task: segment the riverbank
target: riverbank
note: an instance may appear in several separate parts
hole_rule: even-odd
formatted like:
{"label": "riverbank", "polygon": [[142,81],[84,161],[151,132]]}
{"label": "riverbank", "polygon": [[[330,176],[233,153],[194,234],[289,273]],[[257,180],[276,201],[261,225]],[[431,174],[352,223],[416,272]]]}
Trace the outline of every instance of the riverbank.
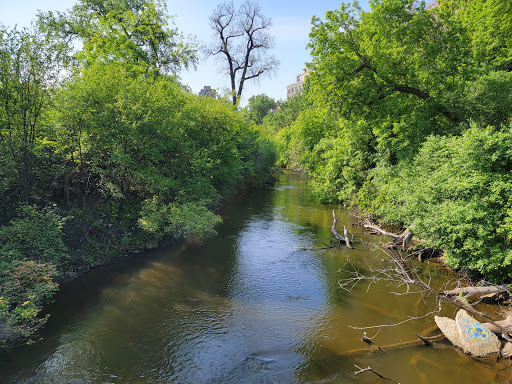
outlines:
{"label": "riverbank", "polygon": [[[403,320],[412,315],[420,318],[396,327],[384,327],[375,338],[376,330],[366,330],[375,344],[384,346],[415,339],[414,333],[436,327],[433,317],[419,317],[436,307],[430,297],[390,294],[390,287],[384,283],[361,286],[350,292],[341,289],[338,283],[354,265],[360,270],[379,266],[382,255],[367,245],[386,238],[367,234],[350,213],[338,204],[321,204],[310,194],[304,178],[284,172],[273,186],[236,196],[217,211],[224,221],[217,228],[218,234],[200,246],[189,245],[158,249],[94,270],[64,285],[51,306],[52,316],[40,333],[41,341],[0,354],[0,382],[7,384],[37,382],[65,383],[70,382],[141,384],[159,382],[218,382],[235,384],[243,381],[264,382],[330,382],[334,384],[355,384],[372,378],[354,374],[355,364],[361,367],[370,366],[378,372],[399,382],[434,382],[442,384],[470,383],[475,376],[486,382],[500,383],[505,372],[461,354],[443,342],[431,348],[417,347],[385,353],[346,355],[349,351],[363,348],[363,331],[352,327],[388,324]],[[332,212],[335,208],[339,225],[347,225],[354,237],[354,249],[309,250],[331,238]],[[456,276],[449,271],[431,268],[432,283],[441,286]],[[430,270],[428,262],[420,263],[414,258],[411,266]],[[452,308],[444,306],[441,316],[454,317]]]}

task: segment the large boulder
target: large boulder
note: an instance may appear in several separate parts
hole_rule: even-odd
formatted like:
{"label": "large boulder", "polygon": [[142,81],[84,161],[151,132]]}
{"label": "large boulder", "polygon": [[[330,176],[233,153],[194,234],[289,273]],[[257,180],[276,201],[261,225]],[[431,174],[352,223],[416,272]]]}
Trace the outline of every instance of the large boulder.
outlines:
{"label": "large boulder", "polygon": [[455,321],[457,325],[459,336],[464,352],[479,357],[485,357],[495,353],[499,353],[501,348],[501,343],[497,337],[480,323],[470,316],[465,310],[462,309],[457,313]]}
{"label": "large boulder", "polygon": [[446,317],[441,317],[435,316],[435,321],[438,327],[441,331],[448,339],[453,345],[457,347],[462,348],[462,343],[459,336],[459,332],[456,323],[456,321],[450,318]]}

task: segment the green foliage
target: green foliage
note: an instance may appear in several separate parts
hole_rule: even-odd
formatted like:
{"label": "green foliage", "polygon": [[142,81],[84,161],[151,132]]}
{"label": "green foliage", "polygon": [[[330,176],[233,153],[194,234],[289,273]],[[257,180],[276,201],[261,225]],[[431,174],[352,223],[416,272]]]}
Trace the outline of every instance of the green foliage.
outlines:
{"label": "green foliage", "polygon": [[55,265],[61,265],[69,256],[62,239],[62,231],[65,220],[51,209],[46,207],[42,209],[34,206],[23,206],[18,210],[19,216],[15,219],[11,220],[10,224],[0,227],[0,261],[10,263],[14,261],[25,260],[34,260],[38,262],[45,263],[49,262]]}
{"label": "green foliage", "polygon": [[[163,2],[144,0],[78,0],[77,4],[65,13],[39,13],[38,18],[39,29],[35,31],[0,28],[0,190],[3,198],[0,207],[0,270],[3,274],[0,308],[0,340],[25,338],[46,321],[37,317],[42,304],[55,291],[36,279],[54,275],[48,268],[56,268],[66,276],[139,248],[149,238],[183,238],[196,243],[215,233],[214,228],[221,220],[210,210],[245,185],[262,185],[272,173],[275,160],[275,147],[261,128],[247,121],[247,115],[237,111],[225,100],[196,97],[177,81],[176,72],[197,62],[195,42],[185,42],[176,29],[172,27]],[[71,56],[72,42],[82,42],[83,48]],[[63,216],[70,218],[65,226]]]}
{"label": "green foliage", "polygon": [[272,109],[276,108],[277,104],[273,98],[263,94],[251,96],[248,101],[249,102],[247,107],[250,118],[255,124],[261,125],[265,116],[267,116]]}
{"label": "green foliage", "polygon": [[426,11],[424,3],[407,0],[371,0],[369,13],[356,4],[342,4],[339,10],[328,11],[323,19],[313,16],[309,47],[312,53],[311,72],[305,92],[294,106],[294,99],[285,103],[278,112],[264,118],[264,128],[275,137],[281,166],[303,169],[310,174],[313,193],[323,201],[340,201],[357,206],[366,212],[406,226],[413,225],[415,234],[445,251],[450,265],[476,270],[495,280],[511,279],[509,246],[511,225],[510,212],[511,181],[510,176],[510,124],[512,115],[510,58],[511,10],[510,2],[499,0],[446,0]]}
{"label": "green foliage", "polygon": [[263,120],[263,125],[269,134],[274,135],[282,129],[292,124],[297,118],[299,114],[303,109],[307,108],[307,104],[304,95],[299,94],[284,102],[278,102],[279,109],[274,113],[266,115]]}
{"label": "green foliage", "polygon": [[484,127],[490,125],[498,128],[503,125],[507,126],[512,121],[512,72],[506,72],[501,71],[497,72],[491,72],[481,77],[469,84],[467,94],[465,98],[465,105],[467,109],[467,115],[473,121]]}
{"label": "green foliage", "polygon": [[475,57],[480,61],[499,69],[508,71],[512,70],[512,2],[505,0],[476,0],[472,1],[458,0],[446,0],[441,2],[441,7],[453,17],[463,24],[468,31],[471,37],[471,46]]}
{"label": "green foliage", "polygon": [[46,322],[48,315],[42,317],[38,316],[43,304],[49,301],[59,287],[53,280],[57,273],[55,268],[50,264],[40,264],[33,261],[16,261],[8,264],[0,261],[0,346],[8,346],[21,341],[29,341],[36,331]]}
{"label": "green foliage", "polygon": [[423,145],[410,168],[404,169],[389,187],[385,204],[378,210],[387,220],[412,224],[414,233],[421,238],[428,239],[431,244],[441,249],[445,249],[447,262],[454,267],[465,267],[477,270],[488,277],[499,280],[512,278],[512,254],[510,250],[512,202],[512,177],[510,171],[512,167],[512,131],[500,132],[492,128],[483,129],[477,126],[473,126],[460,137],[431,137]]}
{"label": "green foliage", "polygon": [[85,67],[101,62],[122,64],[128,73],[145,74],[156,76],[166,73],[175,73],[180,69],[196,63],[197,44],[193,42],[185,42],[176,29],[169,27],[169,19],[165,4],[160,1],[142,0],[112,1],[80,0],[66,13],[52,12],[42,13],[38,15],[41,28],[69,41],[77,39],[83,43],[83,51],[79,51],[76,56]]}
{"label": "green foliage", "polygon": [[0,187],[6,198],[20,200],[26,203],[31,202],[34,183],[34,169],[38,166],[39,160],[51,145],[52,127],[47,123],[48,111],[52,92],[59,84],[59,77],[63,76],[62,70],[63,60],[67,51],[66,45],[52,39],[48,36],[36,31],[9,29],[0,25],[0,97],[2,101],[0,106],[0,173],[2,180]]}
{"label": "green foliage", "polygon": [[221,218],[210,211],[203,205],[196,203],[185,203],[180,205],[174,204],[161,204],[156,197],[144,203],[139,221],[139,225],[146,231],[150,233],[159,239],[167,235],[171,235],[176,238],[182,238],[194,243],[199,243],[205,239],[216,234],[214,227],[218,224],[222,222]]}
{"label": "green foliage", "polygon": [[354,124],[349,121],[339,121],[339,131],[336,137],[322,139],[314,150],[317,157],[322,159],[315,171],[315,177],[312,181],[312,186],[315,194],[323,201],[330,201],[335,200],[349,202],[362,186],[366,178],[367,172],[373,161],[372,146],[373,137],[371,129],[365,121],[361,120]]}

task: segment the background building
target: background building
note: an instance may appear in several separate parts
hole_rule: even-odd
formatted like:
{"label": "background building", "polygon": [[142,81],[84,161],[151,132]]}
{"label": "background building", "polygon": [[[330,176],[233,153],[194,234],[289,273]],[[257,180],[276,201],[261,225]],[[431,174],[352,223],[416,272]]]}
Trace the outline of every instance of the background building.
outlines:
{"label": "background building", "polygon": [[287,86],[287,99],[288,99],[296,95],[301,93],[304,85],[304,82],[305,78],[308,74],[309,73],[305,72],[298,75],[297,74],[296,82]]}
{"label": "background building", "polygon": [[204,87],[198,94],[199,97],[211,97],[216,98],[217,96],[217,92],[216,90],[211,88],[211,86],[204,86]]}

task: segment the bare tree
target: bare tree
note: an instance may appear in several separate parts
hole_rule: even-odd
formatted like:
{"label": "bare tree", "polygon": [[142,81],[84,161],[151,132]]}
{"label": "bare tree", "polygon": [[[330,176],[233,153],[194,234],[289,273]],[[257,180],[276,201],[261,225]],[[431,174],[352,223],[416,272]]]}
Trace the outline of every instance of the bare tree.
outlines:
{"label": "bare tree", "polygon": [[266,75],[272,75],[280,63],[268,52],[274,47],[274,38],[268,33],[272,23],[271,19],[264,16],[258,3],[252,0],[246,0],[237,11],[232,1],[219,4],[210,17],[210,25],[214,33],[215,41],[208,50],[207,54],[218,57],[225,63],[230,77],[233,105],[237,105],[240,99],[246,81],[259,78]]}

